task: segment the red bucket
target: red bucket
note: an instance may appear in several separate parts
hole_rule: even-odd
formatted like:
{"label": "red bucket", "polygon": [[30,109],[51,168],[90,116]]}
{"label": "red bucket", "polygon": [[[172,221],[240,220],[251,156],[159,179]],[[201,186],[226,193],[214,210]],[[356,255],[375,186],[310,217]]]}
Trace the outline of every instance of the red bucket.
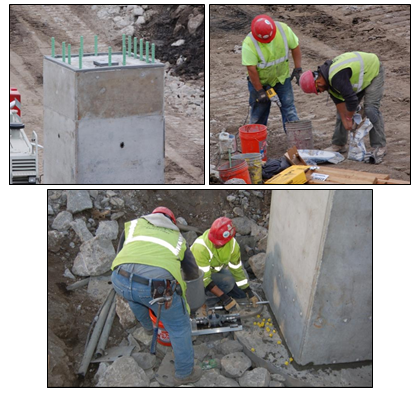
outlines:
{"label": "red bucket", "polygon": [[[165,346],[171,346],[169,335],[167,331],[165,329],[161,321],[159,321],[158,327],[157,342],[162,345]],[[154,329],[156,324],[157,318],[151,309],[149,309],[149,313]]]}
{"label": "red bucket", "polygon": [[239,178],[243,180],[248,184],[252,184],[248,168],[248,163],[244,160],[236,160],[232,159],[232,166],[231,168],[229,162],[226,163],[217,168],[220,177],[223,182],[235,178]]}
{"label": "red bucket", "polygon": [[267,161],[267,141],[266,143],[267,135],[267,127],[263,125],[259,124],[249,124],[251,125],[246,125],[239,128],[239,135],[241,142],[242,153],[261,153],[262,161]]}

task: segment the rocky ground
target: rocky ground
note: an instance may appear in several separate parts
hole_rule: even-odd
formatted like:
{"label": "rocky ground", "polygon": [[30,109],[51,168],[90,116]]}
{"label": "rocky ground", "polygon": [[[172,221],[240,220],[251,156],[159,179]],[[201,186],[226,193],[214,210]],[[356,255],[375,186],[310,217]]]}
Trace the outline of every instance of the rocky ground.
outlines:
{"label": "rocky ground", "polygon": [[[10,86],[18,88],[22,96],[22,118],[30,135],[33,129],[38,133],[39,143],[43,146],[43,56],[51,54],[51,37],[55,37],[58,55],[61,42],[71,43],[74,51],[78,50],[80,35],[84,37],[84,53],[94,51],[94,34],[99,36],[99,51],[107,52],[108,46],[112,46],[113,52],[121,51],[122,34],[130,35],[152,41],[156,46],[156,59],[166,64],[165,98],[166,142],[166,184],[204,184],[204,6],[163,5],[12,5],[10,8]],[[42,149],[40,155],[40,171],[43,172]]]}
{"label": "rocky ground", "polygon": [[[410,99],[410,27],[410,6],[406,5],[236,5],[230,6],[210,5],[210,163],[216,167],[219,162],[218,134],[224,130],[237,136],[239,127],[248,123],[248,93],[245,67],[241,65],[241,43],[249,32],[252,19],[259,14],[266,14],[289,25],[298,37],[302,55],[302,70],[316,70],[318,65],[342,53],[355,50],[376,53],[385,67],[385,90],[380,109],[384,118],[388,153],[381,164],[371,166],[362,162],[347,160],[337,164],[337,168],[386,174],[395,179],[410,181],[410,118],[411,114]],[[315,149],[324,149],[330,145],[336,118],[336,108],[326,92],[318,96],[303,93],[293,81],[295,105],[300,119],[308,119],[312,121],[314,145]],[[282,126],[281,116],[276,107],[272,107],[268,124],[268,158],[281,158],[288,149],[287,139]],[[365,137],[365,144],[369,150],[369,138]],[[294,68],[290,55],[290,71]]]}
{"label": "rocky ground", "polygon": [[[173,210],[182,224],[195,227],[183,232],[189,245],[195,240],[199,231],[207,229],[217,217],[226,216],[232,218],[237,228],[237,240],[241,247],[243,263],[249,276],[252,289],[262,297],[262,286],[268,230],[270,191],[222,190],[218,191],[130,190],[48,190],[48,387],[132,386],[154,387],[170,385],[163,376],[167,369],[172,368],[172,353],[170,349],[159,345],[156,357],[149,353],[150,340],[121,298],[117,299],[116,313],[107,348],[131,347],[127,354],[113,362],[107,361],[91,364],[84,379],[77,378],[90,327],[111,286],[108,274],[112,262],[116,254],[117,244],[124,222],[150,212],[158,205],[164,205]],[[205,368],[201,380],[193,385],[197,387],[216,387],[351,386],[372,386],[372,364],[366,363],[320,367],[300,367],[295,364],[282,339],[273,316],[266,306],[257,310],[256,315],[248,311],[242,319],[243,331],[198,336],[194,338],[195,363]],[[88,285],[73,290],[67,287],[88,277]]]}

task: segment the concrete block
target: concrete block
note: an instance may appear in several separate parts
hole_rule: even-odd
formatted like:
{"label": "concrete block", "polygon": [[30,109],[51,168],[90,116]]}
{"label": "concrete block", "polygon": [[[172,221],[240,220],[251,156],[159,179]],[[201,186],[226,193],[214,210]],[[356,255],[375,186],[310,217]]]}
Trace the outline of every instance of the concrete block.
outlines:
{"label": "concrete block", "polygon": [[372,359],[372,190],[320,190],[318,191],[273,191],[271,209],[266,264],[264,278],[264,290],[288,346],[296,362],[303,365],[308,363],[321,364],[352,362]]}
{"label": "concrete block", "polygon": [[83,69],[78,69],[78,56],[73,56],[71,65],[64,63],[60,58],[44,57],[44,183],[49,184],[164,184],[165,131],[164,112],[164,65],[158,62],[150,64],[128,56],[126,66],[122,66],[122,55],[115,53],[111,61],[119,62],[119,66],[95,67],[94,61],[105,62],[108,54],[85,54],[83,58]]}

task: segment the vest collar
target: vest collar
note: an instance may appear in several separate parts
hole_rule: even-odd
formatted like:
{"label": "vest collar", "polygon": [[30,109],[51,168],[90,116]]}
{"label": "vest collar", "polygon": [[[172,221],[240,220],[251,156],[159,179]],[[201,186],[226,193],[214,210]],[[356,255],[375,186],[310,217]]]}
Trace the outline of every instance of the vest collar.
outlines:
{"label": "vest collar", "polygon": [[171,220],[161,213],[157,213],[155,214],[151,214],[144,216],[140,217],[145,219],[154,226],[161,227],[177,231],[179,231],[179,228],[174,224],[173,224]]}

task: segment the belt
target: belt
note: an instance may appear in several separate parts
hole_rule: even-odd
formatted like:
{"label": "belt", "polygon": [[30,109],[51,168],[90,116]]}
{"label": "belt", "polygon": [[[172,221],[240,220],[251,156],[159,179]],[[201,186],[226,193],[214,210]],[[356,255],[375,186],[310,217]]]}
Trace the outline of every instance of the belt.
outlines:
{"label": "belt", "polygon": [[138,282],[138,283],[146,285],[151,285],[152,281],[164,281],[172,283],[176,282],[174,281],[176,280],[158,279],[148,279],[123,270],[123,269],[120,268],[117,273],[127,278],[130,278],[132,275],[132,281]]}

